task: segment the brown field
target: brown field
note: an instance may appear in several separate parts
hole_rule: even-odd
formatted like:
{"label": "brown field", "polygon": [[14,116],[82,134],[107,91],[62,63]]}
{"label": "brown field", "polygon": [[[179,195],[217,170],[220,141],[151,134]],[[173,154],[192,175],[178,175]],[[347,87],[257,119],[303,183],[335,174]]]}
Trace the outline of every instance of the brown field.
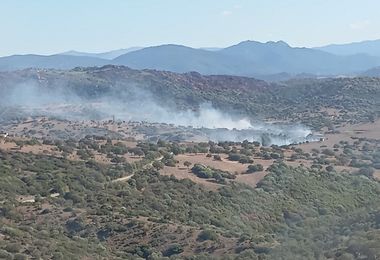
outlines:
{"label": "brown field", "polygon": [[200,154],[181,154],[176,156],[175,159],[179,161],[179,165],[182,167],[184,162],[187,161],[191,162],[193,165],[197,163],[203,164],[214,168],[223,170],[228,171],[231,173],[239,174],[246,171],[248,166],[237,162],[234,162],[227,160],[227,155],[221,155],[222,159],[222,161],[217,161],[212,158],[213,157],[209,158],[205,156],[208,154],[202,154],[198,153]]}
{"label": "brown field", "polygon": [[[196,154],[181,154],[174,157],[179,163],[174,167],[169,167],[165,166],[160,172],[164,175],[173,175],[179,179],[183,179],[187,178],[195,182],[203,185],[212,190],[216,190],[222,185],[206,179],[199,178],[193,174],[190,170],[192,166],[188,168],[183,165],[186,160],[192,164],[202,164],[217,169],[229,172],[237,176],[234,181],[256,187],[257,183],[267,175],[266,169],[273,164],[274,160],[264,160],[258,157],[253,157],[254,163],[263,165],[264,171],[251,174],[244,174],[249,164],[242,164],[238,162],[229,161],[226,154],[221,154],[222,161],[213,160],[213,157],[206,157],[207,154],[201,153]],[[114,123],[110,121],[102,122],[89,121],[77,122],[50,120],[44,118],[35,119],[31,119],[18,124],[13,125],[11,129],[11,135],[16,136],[22,136],[21,133],[26,133],[31,129],[35,131],[37,136],[44,136],[49,129],[68,131],[80,131],[87,127],[98,127],[107,129],[115,132],[124,133],[124,138],[117,140],[112,140],[113,144],[120,142],[129,147],[136,147],[137,143],[133,130],[134,125],[129,125],[126,123]],[[352,144],[355,138],[366,137],[364,138],[376,139],[380,139],[380,119],[374,123],[370,123],[354,125],[345,125],[337,129],[339,133],[325,133],[325,141],[295,145],[292,147],[300,148],[305,152],[312,153],[312,149],[316,149],[321,150],[326,148],[333,149],[334,144],[338,144],[341,141],[346,141]],[[53,145],[28,145],[18,146],[15,142],[30,140],[30,138],[22,137],[9,137],[5,139],[0,139],[0,149],[7,151],[15,151],[23,153],[44,154],[51,155],[57,157],[62,157],[62,153]],[[289,165],[295,167],[300,166],[309,167],[313,164],[312,160],[301,159],[289,160],[295,151],[289,149],[283,151],[285,156],[284,161]],[[104,154],[93,151],[94,158],[97,162],[105,164],[112,164],[111,159]],[[358,171],[357,168],[346,166],[335,166],[333,167],[340,172],[345,171],[351,173]],[[122,155],[129,164],[140,160],[143,158],[129,154]],[[76,161],[81,160],[74,149],[73,153],[69,154],[68,159]],[[375,170],[374,177],[380,181],[380,170]],[[334,110],[325,111],[328,115],[333,116],[338,112]],[[107,141],[97,141],[101,145]],[[238,145],[235,149],[242,149]],[[329,158],[334,162],[334,157]],[[342,153],[340,149],[337,153]]]}
{"label": "brown field", "polygon": [[[254,158],[254,164],[262,164],[264,167],[264,171],[252,174],[243,174],[247,169],[248,165],[230,161],[227,159],[227,155],[222,155],[222,161],[217,161],[212,158],[206,157],[206,154],[185,154],[174,157],[179,162],[179,166],[173,168],[167,167],[161,172],[166,175],[173,175],[181,179],[188,178],[198,183],[203,184],[211,189],[214,189],[221,185],[196,177],[190,170],[183,166],[184,161],[188,161],[194,164],[198,163],[221,170],[228,171],[236,175],[235,181],[255,187],[260,180],[265,177],[266,173],[265,171],[269,166],[273,164],[274,160],[264,160],[260,158]],[[340,141],[346,141],[352,144],[355,140],[352,138],[359,138],[380,139],[380,120],[374,123],[370,123],[354,125],[346,125],[337,129],[340,133],[329,133],[325,134],[325,141],[295,145],[296,148],[300,148],[305,152],[312,153],[312,149],[333,149],[334,144],[339,144]],[[289,160],[290,156],[295,152],[291,150],[285,150],[284,152],[286,164],[295,167],[300,166],[309,167],[313,164],[313,160],[298,159],[293,161]],[[346,166],[333,166],[339,172],[355,173],[359,170],[357,168]],[[375,170],[374,177],[380,181],[380,170]],[[336,111],[325,111],[333,116]],[[329,158],[334,162],[334,157]]]}
{"label": "brown field", "polygon": [[331,134],[329,133],[325,134],[325,141],[319,142],[306,143],[298,145],[297,146],[305,151],[310,153],[312,149],[328,148],[332,149],[334,144],[338,144],[341,141],[347,141],[351,143],[354,141],[351,137],[361,138],[380,139],[380,119],[374,123],[370,123],[353,125],[345,125],[336,129],[341,133],[337,133]]}
{"label": "brown field", "polygon": [[14,141],[21,140],[27,140],[25,139],[18,138],[16,139],[7,139],[6,143],[5,140],[0,140],[0,149],[7,151],[16,151],[24,153],[41,154],[47,154],[59,157],[61,156],[61,152],[57,151],[56,147],[52,145],[42,145],[44,144],[38,145],[25,145],[21,147],[17,146],[16,142]]}
{"label": "brown field", "polygon": [[199,178],[191,172],[191,166],[188,168],[183,165],[184,161],[188,161],[192,163],[192,165],[197,164],[202,164],[213,168],[218,169],[232,173],[236,175],[235,181],[249,185],[255,187],[260,180],[266,176],[267,172],[265,171],[269,166],[273,164],[273,160],[263,160],[259,158],[254,158],[254,164],[262,164],[264,167],[264,171],[251,174],[243,174],[247,171],[248,164],[242,164],[238,162],[234,162],[227,159],[228,155],[221,155],[222,161],[215,160],[211,157],[206,157],[206,154],[181,154],[174,157],[180,163],[175,167],[165,167],[162,171],[161,169],[161,174],[166,175],[174,175],[176,178],[181,179],[187,178],[197,183],[204,185],[208,188],[214,190],[222,186],[221,184],[215,183],[209,180]]}
{"label": "brown field", "polygon": [[[74,138],[75,137],[81,136],[81,133],[91,134],[95,130],[103,130],[103,135],[114,133],[118,134],[127,140],[129,139],[136,140],[142,140],[144,136],[134,131],[135,127],[140,124],[125,122],[102,121],[84,120],[80,121],[58,120],[45,117],[38,117],[36,118],[28,118],[23,121],[6,125],[4,129],[12,136],[23,137],[32,136],[39,139],[46,138],[61,139],[56,137],[63,133]],[[89,131],[84,130],[93,129]]]}
{"label": "brown field", "polygon": [[259,183],[267,174],[267,172],[263,171],[262,172],[258,172],[250,174],[245,174],[237,175],[236,181],[240,183],[249,185],[250,186],[255,188],[258,182]]}

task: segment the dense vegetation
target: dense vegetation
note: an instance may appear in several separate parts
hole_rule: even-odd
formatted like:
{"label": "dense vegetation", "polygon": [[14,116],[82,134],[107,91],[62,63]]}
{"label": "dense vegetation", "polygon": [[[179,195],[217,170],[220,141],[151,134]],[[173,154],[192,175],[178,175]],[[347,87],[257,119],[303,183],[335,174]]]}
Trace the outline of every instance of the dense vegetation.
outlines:
{"label": "dense vegetation", "polygon": [[197,164],[191,169],[193,173],[197,175],[197,177],[207,179],[215,179],[216,182],[225,184],[226,180],[224,179],[233,179],[237,177],[233,175],[228,172],[215,169],[199,164]]}
{"label": "dense vegetation", "polygon": [[[161,176],[152,168],[139,171],[128,182],[110,182],[114,175],[122,175],[123,167],[100,165],[92,161],[75,162],[46,156],[1,152],[0,161],[1,210],[1,226],[0,255],[6,259],[26,259],[27,255],[44,258],[63,259],[76,259],[86,256],[92,258],[129,258],[160,259],[171,256],[192,259],[210,259],[206,255],[228,259],[268,259],[282,257],[286,259],[303,259],[326,258],[350,259],[361,255],[375,260],[380,248],[380,184],[362,175],[344,175],[332,172],[289,167],[281,163],[275,164],[269,169],[270,174],[260,183],[257,189],[231,182],[216,191],[210,191],[188,180],[178,180],[172,177]],[[36,202],[23,203],[21,197],[32,196]]]}

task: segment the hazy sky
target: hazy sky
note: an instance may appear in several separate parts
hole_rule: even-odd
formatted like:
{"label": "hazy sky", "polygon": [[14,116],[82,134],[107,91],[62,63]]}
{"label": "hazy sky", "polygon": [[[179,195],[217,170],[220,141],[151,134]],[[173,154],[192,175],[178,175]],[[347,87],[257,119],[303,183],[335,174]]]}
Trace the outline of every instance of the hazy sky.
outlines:
{"label": "hazy sky", "polygon": [[340,43],[380,38],[380,0],[0,0],[0,56],[27,53],[49,54],[73,49],[81,51],[96,52],[135,46],[146,46],[173,43],[197,47],[217,46],[222,47],[234,44],[244,40],[256,40],[260,41],[283,40],[294,46],[316,46],[332,43]]}

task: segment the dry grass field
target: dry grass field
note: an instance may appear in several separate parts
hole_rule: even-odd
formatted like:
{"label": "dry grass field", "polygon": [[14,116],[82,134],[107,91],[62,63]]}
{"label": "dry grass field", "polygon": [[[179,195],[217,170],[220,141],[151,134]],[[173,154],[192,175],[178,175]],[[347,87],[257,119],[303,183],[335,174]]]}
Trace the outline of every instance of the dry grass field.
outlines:
{"label": "dry grass field", "polygon": [[[25,144],[31,137],[25,137],[25,133],[30,133],[30,129],[33,129],[32,136],[41,141],[40,137],[51,132],[62,131],[68,133],[75,131],[79,132],[88,127],[97,127],[117,132],[124,133],[124,138],[112,140],[112,146],[121,143],[129,148],[136,148],[138,143],[133,136],[137,136],[132,132],[133,126],[124,123],[116,124],[109,122],[103,122],[101,123],[92,121],[74,122],[68,121],[50,120],[46,118],[40,118],[36,119],[30,119],[18,124],[14,124],[10,129],[11,136],[18,136],[0,139],[0,150],[13,151],[24,153],[40,154],[49,155],[56,157],[62,157],[63,153],[54,145],[40,143],[32,145]],[[236,176],[235,181],[256,187],[257,183],[267,175],[266,169],[274,163],[274,159],[264,159],[259,156],[253,156],[254,164],[261,164],[265,170],[251,174],[245,174],[249,164],[244,164],[234,161],[230,161],[227,154],[220,154],[222,160],[216,160],[212,157],[208,157],[206,153],[187,153],[176,155],[174,158],[177,163],[175,167],[170,167],[166,166],[159,172],[163,175],[172,175],[179,179],[183,179],[187,178],[195,182],[203,185],[212,190],[218,189],[223,184],[218,184],[213,180],[200,178],[191,172],[192,165],[201,164],[216,169],[228,172]],[[308,167],[312,167],[313,161],[309,159],[291,159],[295,149],[301,148],[303,152],[312,154],[314,150],[332,149],[342,141],[352,144],[358,138],[364,137],[371,139],[379,139],[380,131],[380,120],[374,123],[370,123],[355,125],[345,125],[337,129],[336,133],[326,133],[324,141],[292,145],[293,149],[282,149],[284,157],[283,159],[286,164],[295,167],[299,166]],[[95,151],[92,151],[93,160],[103,164],[112,164],[111,158],[106,154]],[[132,163],[142,160],[143,157],[127,153],[122,156],[127,163]],[[355,167],[336,165],[335,171],[352,173],[357,171]],[[74,149],[74,151],[66,156],[69,160],[77,161],[82,160],[77,153],[78,149]],[[373,176],[380,181],[380,170],[375,170]],[[98,145],[102,145],[106,144],[106,140],[97,140]],[[330,115],[334,115],[335,111],[325,111]],[[191,166],[187,167],[183,165],[186,162],[190,162]],[[243,149],[238,144],[235,149]],[[337,150],[336,154],[341,154],[342,150]],[[335,157],[326,157],[333,161]]]}

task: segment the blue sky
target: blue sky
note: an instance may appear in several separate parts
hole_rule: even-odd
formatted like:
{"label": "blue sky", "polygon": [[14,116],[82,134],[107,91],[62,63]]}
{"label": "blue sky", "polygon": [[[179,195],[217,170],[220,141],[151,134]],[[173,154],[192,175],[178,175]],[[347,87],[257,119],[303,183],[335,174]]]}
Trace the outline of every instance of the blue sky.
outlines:
{"label": "blue sky", "polygon": [[81,51],[97,52],[136,46],[149,46],[170,43],[181,44],[194,47],[206,47],[213,46],[222,47],[232,45],[244,40],[256,40],[260,41],[283,40],[294,46],[318,46],[330,43],[340,43],[380,38],[380,0],[374,0],[61,0],[0,0],[0,56],[27,53],[50,54],[73,49]]}

